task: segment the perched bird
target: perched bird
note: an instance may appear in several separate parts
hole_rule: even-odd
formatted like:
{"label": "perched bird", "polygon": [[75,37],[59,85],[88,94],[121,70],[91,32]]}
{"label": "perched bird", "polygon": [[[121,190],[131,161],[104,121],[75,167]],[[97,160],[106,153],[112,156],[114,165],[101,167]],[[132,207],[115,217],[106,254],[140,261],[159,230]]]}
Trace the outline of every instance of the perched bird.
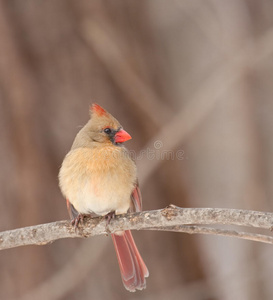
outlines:
{"label": "perched bird", "polygon": [[[122,144],[132,137],[125,131],[117,120],[109,113],[97,104],[93,104],[90,110],[91,118],[83,128],[78,133],[73,143],[71,150],[66,156],[62,164],[59,174],[59,184],[62,192],[67,201],[67,207],[73,223],[76,227],[85,214],[94,214],[100,216],[111,216],[111,214],[120,214],[142,210],[142,201],[137,179],[137,173],[135,164],[130,157],[128,150]],[[148,270],[136,246],[130,230],[113,233],[112,237],[118,260],[123,283],[126,289],[132,292],[146,288],[146,278],[149,274]]]}

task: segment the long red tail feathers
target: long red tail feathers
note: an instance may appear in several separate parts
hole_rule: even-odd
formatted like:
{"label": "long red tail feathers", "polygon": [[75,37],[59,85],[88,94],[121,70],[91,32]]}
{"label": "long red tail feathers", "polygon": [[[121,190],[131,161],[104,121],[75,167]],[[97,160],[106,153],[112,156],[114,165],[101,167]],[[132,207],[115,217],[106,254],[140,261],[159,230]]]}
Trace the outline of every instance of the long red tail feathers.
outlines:
{"label": "long red tail feathers", "polygon": [[119,234],[111,234],[113,240],[119,264],[122,280],[124,285],[126,289],[132,292],[146,288],[146,280],[145,278],[149,276],[148,270],[136,246],[132,236],[131,231],[127,230],[118,235]]}

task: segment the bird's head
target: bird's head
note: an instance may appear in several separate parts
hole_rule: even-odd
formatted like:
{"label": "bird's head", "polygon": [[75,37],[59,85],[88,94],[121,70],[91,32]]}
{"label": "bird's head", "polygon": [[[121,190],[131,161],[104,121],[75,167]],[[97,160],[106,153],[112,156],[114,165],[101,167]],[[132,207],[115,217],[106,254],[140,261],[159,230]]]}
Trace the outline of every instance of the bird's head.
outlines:
{"label": "bird's head", "polygon": [[113,116],[100,106],[97,104],[93,104],[90,109],[91,115],[91,124],[98,141],[105,142],[110,142],[116,145],[120,144],[131,139],[131,136],[125,131],[117,120]]}
{"label": "bird's head", "polygon": [[82,129],[78,134],[75,140],[72,148],[92,145],[93,142],[97,143],[106,144],[120,145],[125,142],[131,139],[131,136],[125,131],[117,120],[109,113],[103,108],[97,104],[93,104],[90,108],[90,119],[86,125]]}

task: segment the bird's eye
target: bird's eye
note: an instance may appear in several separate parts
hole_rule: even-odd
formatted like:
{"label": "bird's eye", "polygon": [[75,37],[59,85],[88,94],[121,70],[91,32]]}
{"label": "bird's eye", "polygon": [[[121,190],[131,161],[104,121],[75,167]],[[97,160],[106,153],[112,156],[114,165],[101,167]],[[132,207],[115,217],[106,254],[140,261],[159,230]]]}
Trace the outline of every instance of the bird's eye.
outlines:
{"label": "bird's eye", "polygon": [[111,133],[111,129],[107,127],[107,128],[104,129],[104,131],[106,134],[110,134]]}

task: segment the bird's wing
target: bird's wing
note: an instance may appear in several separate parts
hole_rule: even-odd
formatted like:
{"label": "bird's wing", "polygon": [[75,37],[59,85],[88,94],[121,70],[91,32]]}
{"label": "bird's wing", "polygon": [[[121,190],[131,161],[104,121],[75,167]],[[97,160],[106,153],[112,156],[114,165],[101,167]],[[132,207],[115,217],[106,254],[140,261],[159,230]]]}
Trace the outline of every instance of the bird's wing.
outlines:
{"label": "bird's wing", "polygon": [[69,199],[66,199],[67,209],[71,220],[75,218],[79,215],[79,213],[70,202]]}
{"label": "bird's wing", "polygon": [[131,199],[131,211],[138,212],[142,211],[142,198],[139,186],[137,182],[133,191],[132,190]]}

